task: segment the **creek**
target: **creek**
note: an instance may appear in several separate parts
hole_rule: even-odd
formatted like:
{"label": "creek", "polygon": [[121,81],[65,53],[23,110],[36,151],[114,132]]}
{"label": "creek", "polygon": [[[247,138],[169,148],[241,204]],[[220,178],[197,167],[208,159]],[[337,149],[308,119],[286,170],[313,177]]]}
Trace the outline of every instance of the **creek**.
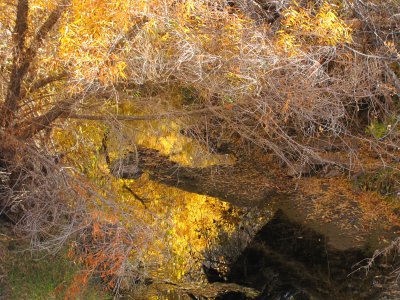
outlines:
{"label": "creek", "polygon": [[361,245],[353,238],[353,243],[349,242],[349,237],[338,230],[334,231],[331,224],[315,223],[310,226],[301,221],[302,212],[295,207],[289,207],[289,202],[281,201],[265,208],[264,213],[268,215],[264,224],[257,224],[257,218],[253,218],[253,222],[243,221],[243,225],[237,227],[238,232],[230,236],[231,240],[219,239],[220,245],[213,245],[205,252],[202,268],[209,284],[173,284],[166,282],[154,286],[152,299],[180,300],[185,299],[222,299],[297,300],[314,299],[318,300],[351,299],[357,300],[368,299],[399,299],[390,296],[387,291],[391,272],[398,261],[392,260],[387,256],[385,261],[377,260],[378,267],[366,272],[362,267],[371,256],[373,250],[371,245]]}
{"label": "creek", "polygon": [[[389,295],[388,289],[394,289],[389,278],[399,262],[389,257],[376,261],[376,267],[367,272],[362,268],[375,250],[383,247],[382,241],[392,241],[396,236],[376,219],[362,220],[370,212],[356,201],[347,177],[336,176],[323,182],[305,182],[306,189],[315,192],[315,197],[304,196],[304,190],[297,193],[292,181],[282,174],[282,170],[270,168],[272,164],[267,156],[247,161],[210,162],[203,154],[203,164],[187,163],[187,151],[183,151],[185,159],[179,158],[172,161],[168,151],[145,149],[139,148],[139,167],[149,175],[142,185],[157,182],[160,202],[165,198],[170,199],[162,207],[170,205],[171,209],[167,214],[173,217],[170,242],[179,254],[180,265],[166,261],[159,274],[153,273],[159,280],[154,280],[140,296],[144,299],[260,299],[270,300],[343,299],[400,299]],[[316,206],[319,198],[324,205],[314,219],[309,220],[311,206]],[[179,272],[178,281],[167,276]],[[137,294],[128,295],[126,299],[140,299]],[[163,193],[169,189],[173,190],[172,198]],[[131,187],[141,195],[140,186]],[[334,216],[324,213],[329,207]],[[326,201],[331,194],[335,195],[330,201]],[[174,138],[177,144],[181,138]],[[371,225],[364,230],[367,222]],[[191,257],[192,253],[196,253],[196,257]]]}

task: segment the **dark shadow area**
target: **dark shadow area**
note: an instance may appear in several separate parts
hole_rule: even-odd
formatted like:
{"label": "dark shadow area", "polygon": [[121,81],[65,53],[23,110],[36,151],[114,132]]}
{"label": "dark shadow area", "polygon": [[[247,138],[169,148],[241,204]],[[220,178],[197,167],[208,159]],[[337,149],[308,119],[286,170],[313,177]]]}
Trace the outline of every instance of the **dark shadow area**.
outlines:
{"label": "dark shadow area", "polygon": [[[304,226],[291,221],[282,211],[278,211],[272,220],[261,229],[235,262],[230,268],[227,281],[232,282],[259,290],[261,294],[257,299],[279,300],[288,299],[296,300],[317,299],[380,299],[385,285],[382,281],[391,270],[372,269],[367,275],[362,271],[354,272],[353,266],[368,257],[362,249],[351,249],[343,251],[335,249],[328,245],[326,238],[322,235]],[[217,299],[233,299],[229,293]],[[236,295],[237,299],[242,299],[240,295]]]}

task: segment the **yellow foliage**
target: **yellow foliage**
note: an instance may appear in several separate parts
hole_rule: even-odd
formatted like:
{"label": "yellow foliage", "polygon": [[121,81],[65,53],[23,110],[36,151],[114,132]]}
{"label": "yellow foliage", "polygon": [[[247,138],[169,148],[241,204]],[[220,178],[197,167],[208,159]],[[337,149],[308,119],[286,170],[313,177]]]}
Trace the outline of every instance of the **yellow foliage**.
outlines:
{"label": "yellow foliage", "polygon": [[[215,241],[220,231],[231,232],[235,227],[224,219],[228,210],[231,217],[239,214],[239,210],[233,208],[229,205],[211,197],[189,193],[151,181],[145,174],[138,180],[117,179],[109,175],[108,167],[105,161],[104,154],[99,153],[105,128],[97,122],[92,121],[80,122],[71,123],[63,130],[55,130],[53,136],[58,152],[67,154],[67,159],[71,159],[79,169],[91,178],[97,185],[109,188],[118,196],[117,203],[131,214],[142,220],[159,234],[149,246],[140,253],[133,251],[131,254],[132,258],[143,259],[145,263],[156,266],[151,269],[155,276],[162,274],[176,280],[180,280],[194,268],[199,273],[203,252],[209,244]],[[180,134],[180,126],[174,121],[155,120],[151,121],[135,122],[135,129],[140,131],[135,134],[130,134],[129,126],[118,134],[128,134],[132,139],[131,143],[141,144],[158,150],[184,165],[199,166],[204,166],[221,163],[221,157],[208,154],[194,141]],[[129,147],[129,143],[124,144],[110,132],[110,154],[112,160],[120,156],[123,151],[134,150]],[[93,237],[101,238],[104,234],[99,223],[94,222],[91,233]],[[146,200],[146,208],[123,186],[127,186],[142,198]],[[94,208],[93,217],[102,220],[111,220],[107,215],[101,214]],[[86,257],[86,263],[91,264],[102,259]],[[123,112],[132,111],[132,107],[128,105],[122,106]],[[123,224],[129,228],[138,224]],[[199,157],[196,153],[200,151],[204,154]],[[153,134],[155,129],[159,135]],[[136,241],[139,245],[142,241]]]}
{"label": "yellow foliage", "polygon": [[287,9],[283,13],[284,17],[281,24],[283,28],[278,32],[277,45],[286,51],[292,54],[297,54],[299,50],[310,47],[317,46],[335,46],[346,43],[352,42],[351,33],[351,28],[339,17],[335,7],[327,2],[325,2],[317,9],[300,7],[297,3]]}
{"label": "yellow foliage", "polygon": [[135,25],[135,19],[136,15],[133,9],[135,1],[127,0],[122,1],[86,0],[74,0],[60,29],[60,38],[59,55],[62,60],[73,68],[73,73],[76,79],[88,81],[99,78],[102,83],[110,83],[120,78],[126,78],[124,71],[126,65],[118,54],[112,53],[111,49],[118,40],[118,37],[126,33],[130,27]]}
{"label": "yellow foliage", "polygon": [[[172,279],[179,280],[188,273],[196,270],[195,275],[199,276],[199,271],[203,257],[202,253],[208,245],[212,244],[217,238],[220,231],[232,232],[234,229],[234,225],[226,221],[224,217],[229,209],[230,216],[239,215],[239,210],[233,208],[228,204],[211,197],[189,193],[175,188],[167,187],[161,184],[154,182],[144,176],[139,180],[129,182],[131,188],[135,190],[137,194],[146,199],[152,199],[148,204],[148,210],[158,217],[152,220],[148,219],[164,233],[160,239],[147,250],[146,260],[149,262],[156,262],[159,267],[153,270],[155,276],[159,275],[166,276]],[[132,205],[136,205],[137,200],[131,199]]]}

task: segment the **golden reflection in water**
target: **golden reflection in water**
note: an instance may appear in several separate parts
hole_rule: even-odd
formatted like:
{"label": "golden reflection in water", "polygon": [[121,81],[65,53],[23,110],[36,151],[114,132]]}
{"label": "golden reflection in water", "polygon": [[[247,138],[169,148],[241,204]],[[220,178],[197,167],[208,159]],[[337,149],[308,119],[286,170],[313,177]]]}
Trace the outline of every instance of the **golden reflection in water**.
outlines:
{"label": "golden reflection in water", "polygon": [[[229,233],[234,231],[235,227],[226,217],[230,205],[211,197],[185,192],[175,188],[167,187],[161,184],[151,181],[144,175],[140,180],[130,182],[130,187],[136,191],[136,193],[144,199],[152,199],[148,203],[148,210],[154,213],[155,217],[153,221],[155,226],[162,231],[158,241],[155,241],[154,246],[149,248],[147,260],[159,262],[157,268],[152,270],[153,275],[157,275],[163,278],[169,278],[173,280],[179,280],[190,277],[197,280],[201,279],[200,271],[201,263],[203,259],[203,251],[211,244],[215,242],[221,229]],[[239,214],[239,210],[235,209],[229,209],[232,216]]]}
{"label": "golden reflection in water", "polygon": [[[141,253],[147,271],[153,276],[175,280],[194,279],[201,280],[201,265],[204,250],[216,241],[220,232],[231,233],[235,230],[235,221],[241,213],[239,209],[233,208],[228,204],[211,197],[190,193],[152,181],[145,173],[139,180],[130,180],[116,179],[109,174],[108,167],[101,149],[102,142],[105,132],[109,131],[109,150],[110,158],[114,159],[129,151],[135,151],[135,145],[141,145],[158,150],[180,164],[195,167],[202,167],[211,165],[233,163],[233,158],[223,155],[214,155],[208,152],[195,141],[179,133],[181,128],[178,122],[170,120],[156,120],[150,121],[133,122],[120,125],[110,130],[106,125],[93,121],[79,121],[68,124],[60,129],[55,129],[52,136],[57,152],[67,154],[65,160],[75,164],[79,171],[84,173],[99,186],[110,187],[118,196],[118,201],[122,204],[128,204],[132,212],[141,218],[157,232],[145,253]],[[126,187],[135,192],[145,203],[146,207],[132,195]],[[136,224],[125,224],[130,227]]]}

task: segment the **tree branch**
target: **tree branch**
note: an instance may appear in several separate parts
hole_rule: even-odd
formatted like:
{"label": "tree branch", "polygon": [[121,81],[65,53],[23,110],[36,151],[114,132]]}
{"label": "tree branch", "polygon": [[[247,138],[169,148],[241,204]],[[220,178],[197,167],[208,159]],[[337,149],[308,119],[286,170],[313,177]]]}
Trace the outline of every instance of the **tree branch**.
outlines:
{"label": "tree branch", "polygon": [[99,121],[113,120],[124,121],[135,121],[150,120],[167,119],[173,117],[177,117],[193,115],[199,115],[208,113],[212,111],[211,108],[205,108],[197,110],[185,112],[181,111],[176,111],[160,114],[148,115],[140,116],[118,115],[99,115],[77,114],[70,114],[63,117],[74,119],[90,120]]}
{"label": "tree branch", "polygon": [[62,15],[65,11],[67,7],[71,5],[71,0],[62,0],[50,14],[46,20],[42,25],[38,31],[30,47],[30,48],[35,49],[36,49],[41,45],[43,41],[61,17]]}
{"label": "tree branch", "polygon": [[147,17],[144,17],[135,24],[128,32],[118,39],[117,40],[110,48],[108,52],[111,53],[112,53],[121,49],[126,41],[127,41],[133,38],[138,32],[148,21]]}
{"label": "tree branch", "polygon": [[50,14],[46,20],[39,29],[32,42],[28,49],[25,51],[24,56],[23,62],[20,68],[21,70],[22,77],[25,76],[28,71],[30,66],[37,54],[37,50],[43,43],[43,42],[47,36],[61,17],[64,12],[71,2],[71,0],[63,0],[58,3],[56,7]]}
{"label": "tree branch", "polygon": [[395,87],[397,91],[397,94],[400,95],[400,81],[395,72],[386,64],[384,64],[384,67],[387,74],[392,80]]}
{"label": "tree branch", "polygon": [[20,99],[24,99],[28,93],[32,93],[44,87],[49,84],[66,78],[68,74],[67,72],[62,72],[62,73],[51,75],[47,77],[39,79],[36,81],[32,83],[28,90],[22,91],[21,91],[20,95]]}
{"label": "tree branch", "polygon": [[147,208],[147,206],[144,199],[142,198],[137,194],[128,186],[125,184],[123,184],[123,188],[125,189],[134,196],[134,198],[138,200],[144,207],[146,210]]}
{"label": "tree branch", "polygon": [[[275,180],[271,170],[267,170],[261,166],[256,166],[249,162],[240,161],[234,165],[212,166],[200,168],[183,166],[170,160],[169,157],[162,155],[158,151],[147,148],[139,147],[138,152],[139,161],[138,166],[141,170],[147,172],[152,180],[189,192],[218,198],[224,201],[241,206],[250,206],[262,203],[268,200],[280,190],[279,183]],[[133,177],[127,176],[121,178],[130,179],[135,179],[136,173]]]}
{"label": "tree branch", "polygon": [[6,127],[8,127],[14,123],[15,114],[18,109],[18,102],[22,99],[21,94],[22,83],[28,71],[30,66],[36,55],[38,49],[51,30],[60,18],[71,0],[62,0],[50,14],[49,16],[39,29],[29,48],[25,50],[25,41],[28,28],[28,15],[29,9],[28,0],[18,0],[16,23],[14,31],[16,42],[14,53],[13,62],[9,86],[7,92],[6,99],[1,110],[3,118],[1,124]]}
{"label": "tree branch", "polygon": [[[49,111],[42,115],[33,119],[20,124],[19,128],[22,128],[18,135],[19,138],[24,139],[28,139],[30,138],[45,128],[49,128],[56,119],[63,117],[68,117],[76,103],[81,99],[88,96],[88,93],[84,92],[71,97],[55,104]],[[28,54],[25,64],[26,71],[28,70],[29,66],[36,54],[37,49],[57,22],[62,15],[66,8],[70,4],[71,0],[62,0],[57,6],[55,10],[52,12],[39,30],[34,40],[29,48],[26,52]],[[144,17],[140,22],[136,24],[124,37],[111,47],[109,51],[111,53],[119,49],[126,40],[132,38],[143,25],[148,21]],[[32,90],[40,88],[56,80],[63,78],[67,73],[56,76],[50,76],[41,80],[37,81],[31,89]],[[95,92],[97,96],[101,94]]]}
{"label": "tree branch", "polygon": [[46,128],[49,128],[52,123],[59,117],[67,115],[78,101],[87,96],[85,93],[81,93],[59,102],[54,106],[46,113],[31,120],[25,122],[20,125],[21,130],[17,136],[21,139],[29,139],[37,133]]}
{"label": "tree branch", "polygon": [[8,128],[13,121],[15,112],[18,107],[18,100],[20,96],[22,79],[24,75],[24,70],[20,68],[23,63],[23,53],[25,45],[26,35],[28,28],[28,11],[29,9],[28,0],[19,0],[17,6],[17,10],[14,33],[15,44],[13,54],[13,60],[9,84],[5,101],[0,111],[2,115],[1,120],[1,125]]}

